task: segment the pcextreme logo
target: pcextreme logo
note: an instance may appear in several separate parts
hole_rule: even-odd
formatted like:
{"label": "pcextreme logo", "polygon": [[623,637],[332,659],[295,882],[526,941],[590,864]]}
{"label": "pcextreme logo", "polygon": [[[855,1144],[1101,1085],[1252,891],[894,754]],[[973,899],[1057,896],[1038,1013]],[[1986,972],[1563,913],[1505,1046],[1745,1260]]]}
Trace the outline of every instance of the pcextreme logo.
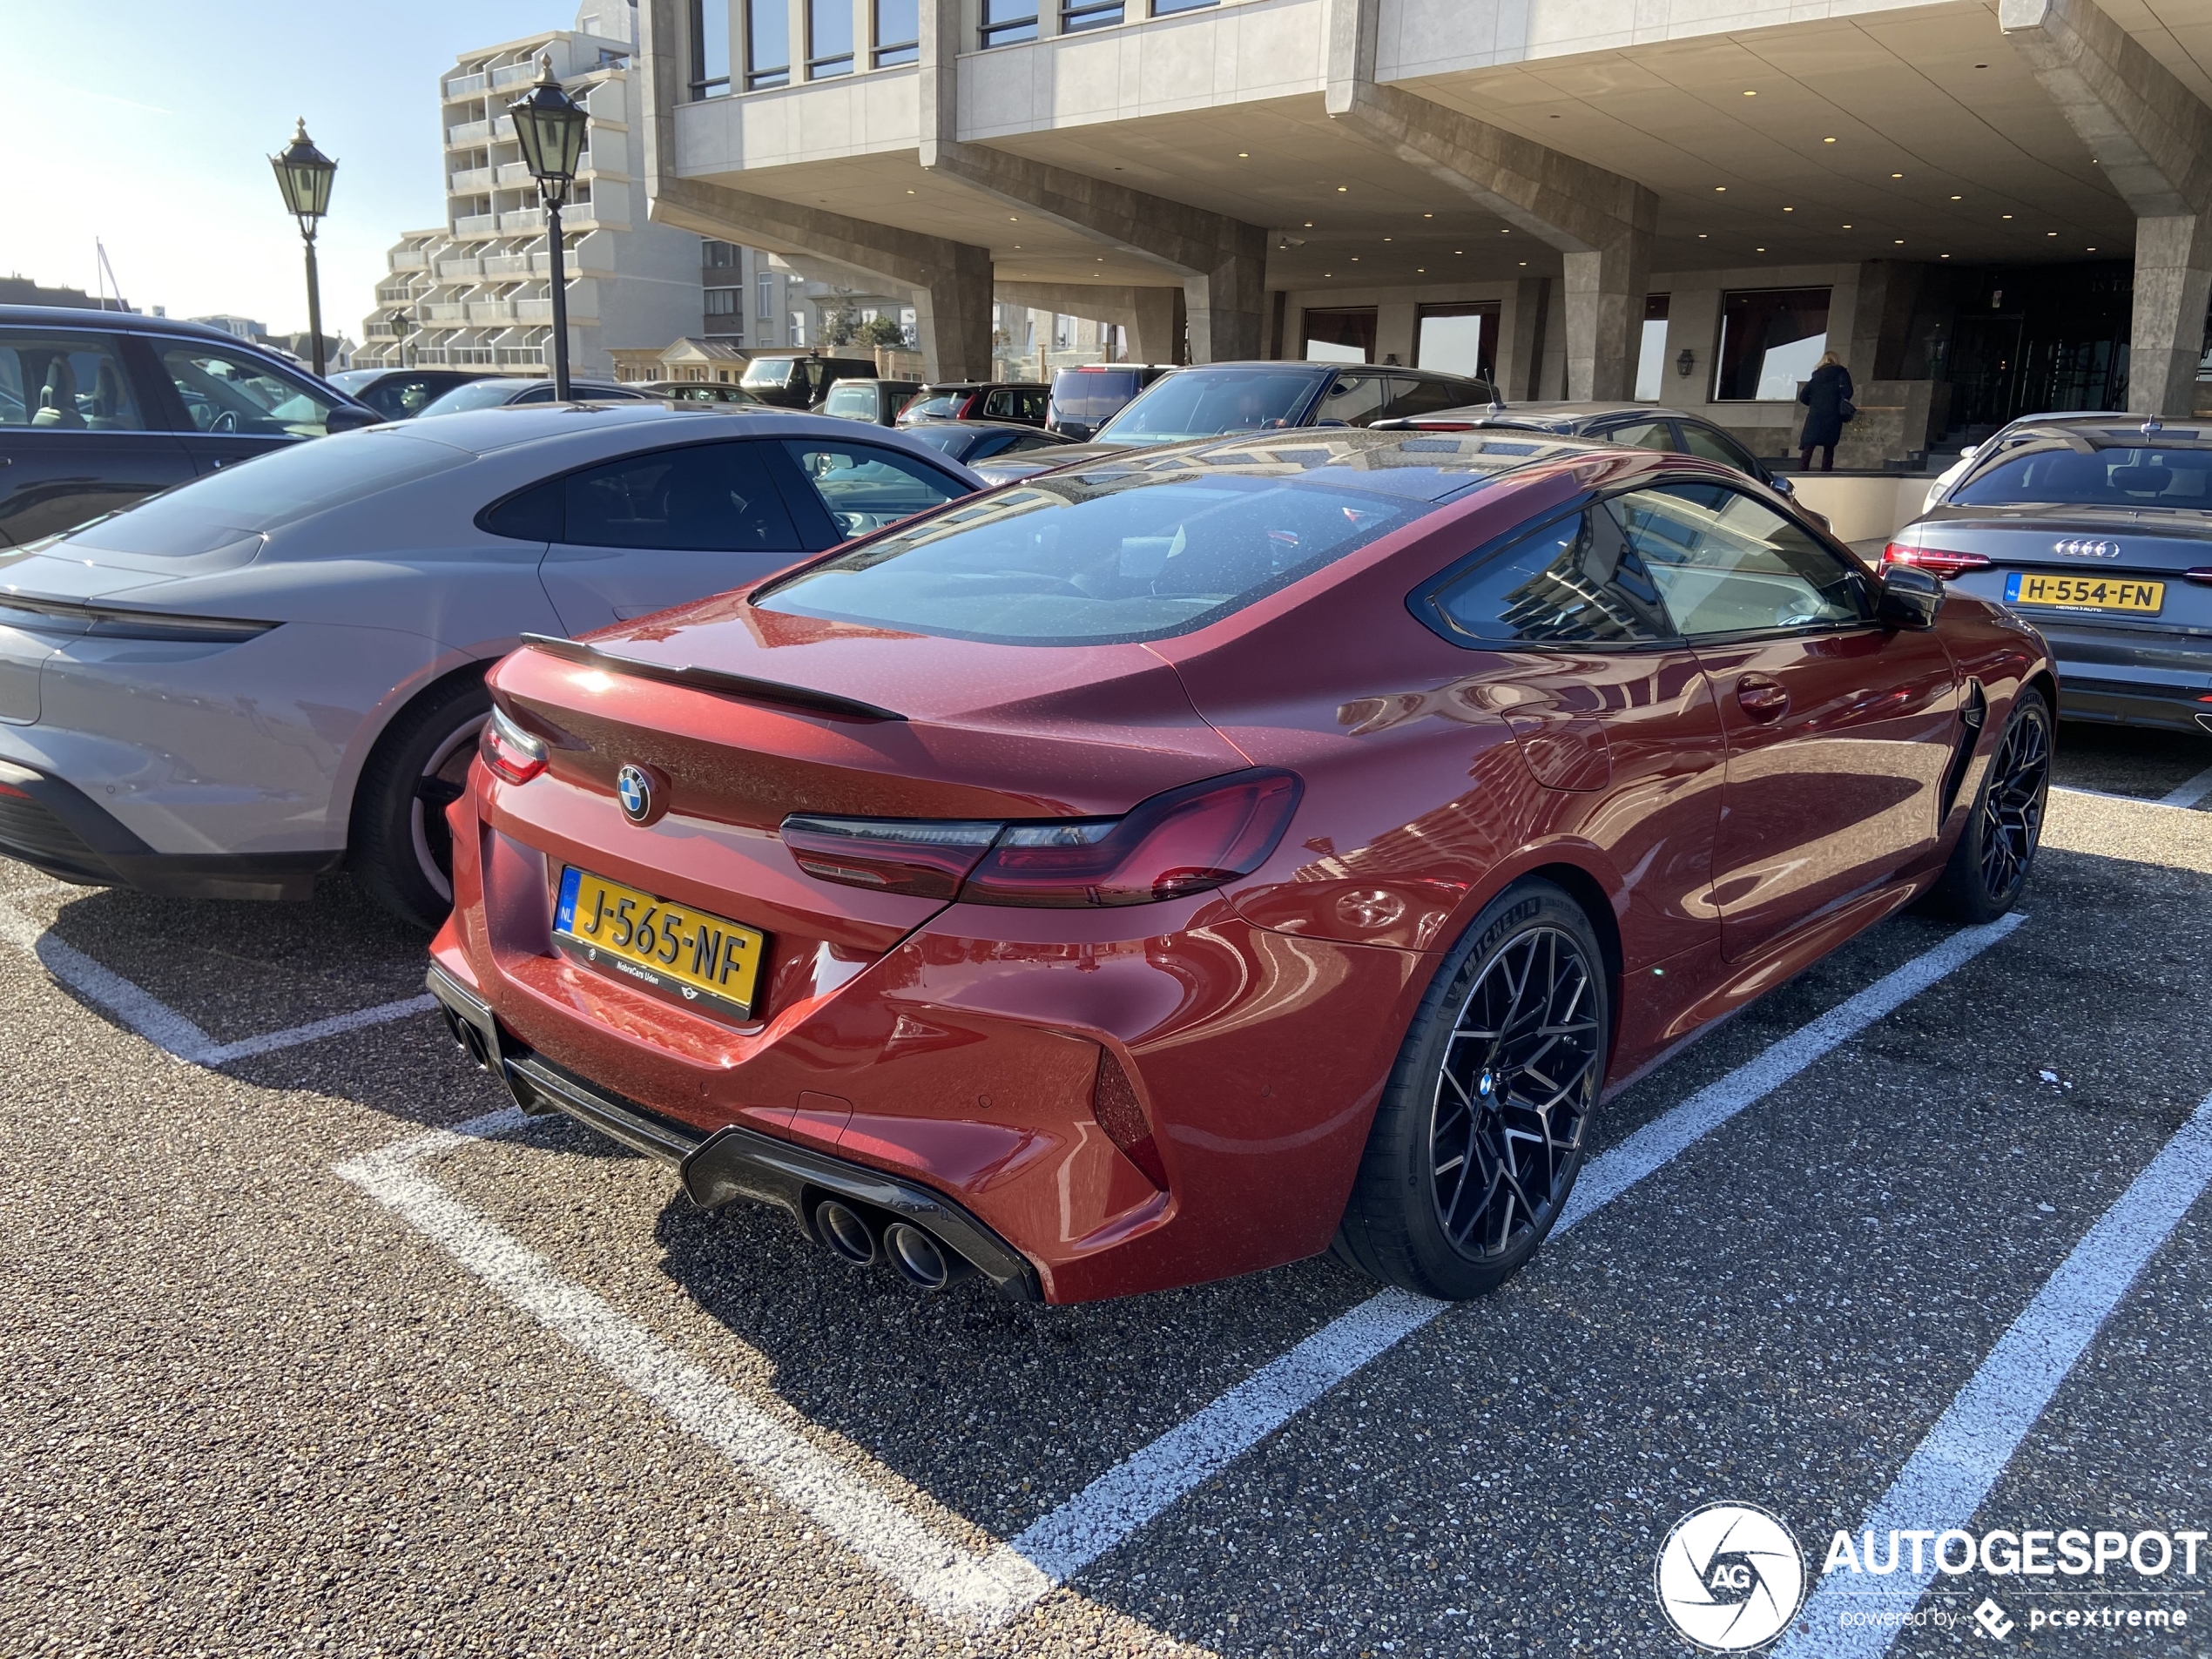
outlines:
{"label": "pcextreme logo", "polygon": [[1679,1520],[1661,1548],[1655,1582],[1661,1608],[1677,1632],[1698,1648],[1712,1652],[1740,1652],[1769,1643],[1786,1628],[1804,1599],[1806,1575],[1804,1555],[1787,1526],[1770,1512],[1752,1505],[1715,1501],[1694,1510]]}

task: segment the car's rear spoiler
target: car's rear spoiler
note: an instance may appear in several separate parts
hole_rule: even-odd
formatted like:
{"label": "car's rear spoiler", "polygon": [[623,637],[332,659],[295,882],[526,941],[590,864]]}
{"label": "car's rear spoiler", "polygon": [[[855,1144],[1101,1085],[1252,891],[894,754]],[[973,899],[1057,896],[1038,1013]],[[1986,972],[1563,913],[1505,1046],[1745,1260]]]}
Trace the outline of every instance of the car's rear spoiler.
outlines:
{"label": "car's rear spoiler", "polygon": [[605,671],[689,687],[707,692],[835,718],[871,722],[903,721],[906,716],[862,701],[810,688],[790,685],[697,666],[653,664],[622,657],[588,644],[557,636],[523,633],[522,645]]}

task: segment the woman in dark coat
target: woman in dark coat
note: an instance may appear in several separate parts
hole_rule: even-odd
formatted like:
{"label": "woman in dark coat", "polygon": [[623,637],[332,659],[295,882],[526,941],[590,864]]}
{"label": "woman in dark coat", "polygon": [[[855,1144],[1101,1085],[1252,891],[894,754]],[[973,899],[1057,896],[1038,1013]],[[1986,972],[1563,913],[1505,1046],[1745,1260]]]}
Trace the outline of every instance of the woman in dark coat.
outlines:
{"label": "woman in dark coat", "polygon": [[1800,470],[1811,470],[1814,449],[1823,450],[1822,469],[1833,470],[1835,448],[1841,437],[1844,421],[1844,407],[1853,395],[1852,380],[1838,357],[1832,352],[1827,352],[1797,395],[1797,401],[1809,408],[1801,435]]}

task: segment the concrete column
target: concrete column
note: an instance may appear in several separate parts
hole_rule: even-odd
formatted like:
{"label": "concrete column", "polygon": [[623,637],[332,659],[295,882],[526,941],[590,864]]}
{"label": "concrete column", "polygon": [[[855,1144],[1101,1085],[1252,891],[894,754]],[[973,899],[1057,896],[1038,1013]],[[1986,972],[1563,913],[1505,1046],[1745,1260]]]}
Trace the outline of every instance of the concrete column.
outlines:
{"label": "concrete column", "polygon": [[1496,388],[1501,398],[1510,401],[1535,401],[1536,377],[1541,360],[1544,314],[1549,281],[1547,278],[1518,279],[1501,315],[1503,340],[1495,367],[1497,376]]}
{"label": "concrete column", "polygon": [[2212,110],[2092,0],[2000,0],[2000,25],[2099,163],[2103,174],[2138,218],[2128,407],[2134,413],[2185,416],[2192,413],[2197,364],[2205,335],[2208,294],[2212,293]]}
{"label": "concrete column", "polygon": [[937,280],[914,288],[917,340],[930,381],[992,378],[993,293],[992,261],[988,250],[955,243],[955,253]]}
{"label": "concrete column", "polygon": [[1564,320],[1569,398],[1625,398],[1632,393],[1657,202],[1652,192],[1633,181],[1373,78],[1380,0],[1328,0],[1324,35],[1328,55],[1326,108],[1338,123],[1562,252],[1566,261]]}
{"label": "concrete column", "polygon": [[1211,267],[1187,276],[1184,284],[1190,361],[1204,363],[1259,359],[1262,354],[1267,296],[1265,287],[1266,232],[1261,228],[1236,223]]}

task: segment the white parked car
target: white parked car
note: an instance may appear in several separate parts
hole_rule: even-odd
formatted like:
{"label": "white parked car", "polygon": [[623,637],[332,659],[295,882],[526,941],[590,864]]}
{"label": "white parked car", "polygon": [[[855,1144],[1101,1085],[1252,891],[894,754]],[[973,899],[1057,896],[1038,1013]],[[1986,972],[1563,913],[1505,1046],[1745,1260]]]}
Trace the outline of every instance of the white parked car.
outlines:
{"label": "white parked car", "polygon": [[0,554],[0,852],[69,880],[182,897],[305,898],[319,876],[350,865],[375,898],[405,919],[434,927],[451,905],[445,806],[458,797],[489,704],[482,676],[525,632],[580,635],[728,589],[981,486],[977,475],[931,447],[888,430],[781,410],[738,414],[641,404],[525,406],[381,426],[273,453],[173,489],[77,529]]}
{"label": "white parked car", "polygon": [[2126,419],[2109,411],[2064,411],[2041,413],[2018,417],[1980,442],[1964,446],[1957,461],[1932,482],[1924,498],[1922,512],[1932,511],[1969,470],[1977,458],[2003,447],[2020,429],[2055,421],[2104,418]]}

